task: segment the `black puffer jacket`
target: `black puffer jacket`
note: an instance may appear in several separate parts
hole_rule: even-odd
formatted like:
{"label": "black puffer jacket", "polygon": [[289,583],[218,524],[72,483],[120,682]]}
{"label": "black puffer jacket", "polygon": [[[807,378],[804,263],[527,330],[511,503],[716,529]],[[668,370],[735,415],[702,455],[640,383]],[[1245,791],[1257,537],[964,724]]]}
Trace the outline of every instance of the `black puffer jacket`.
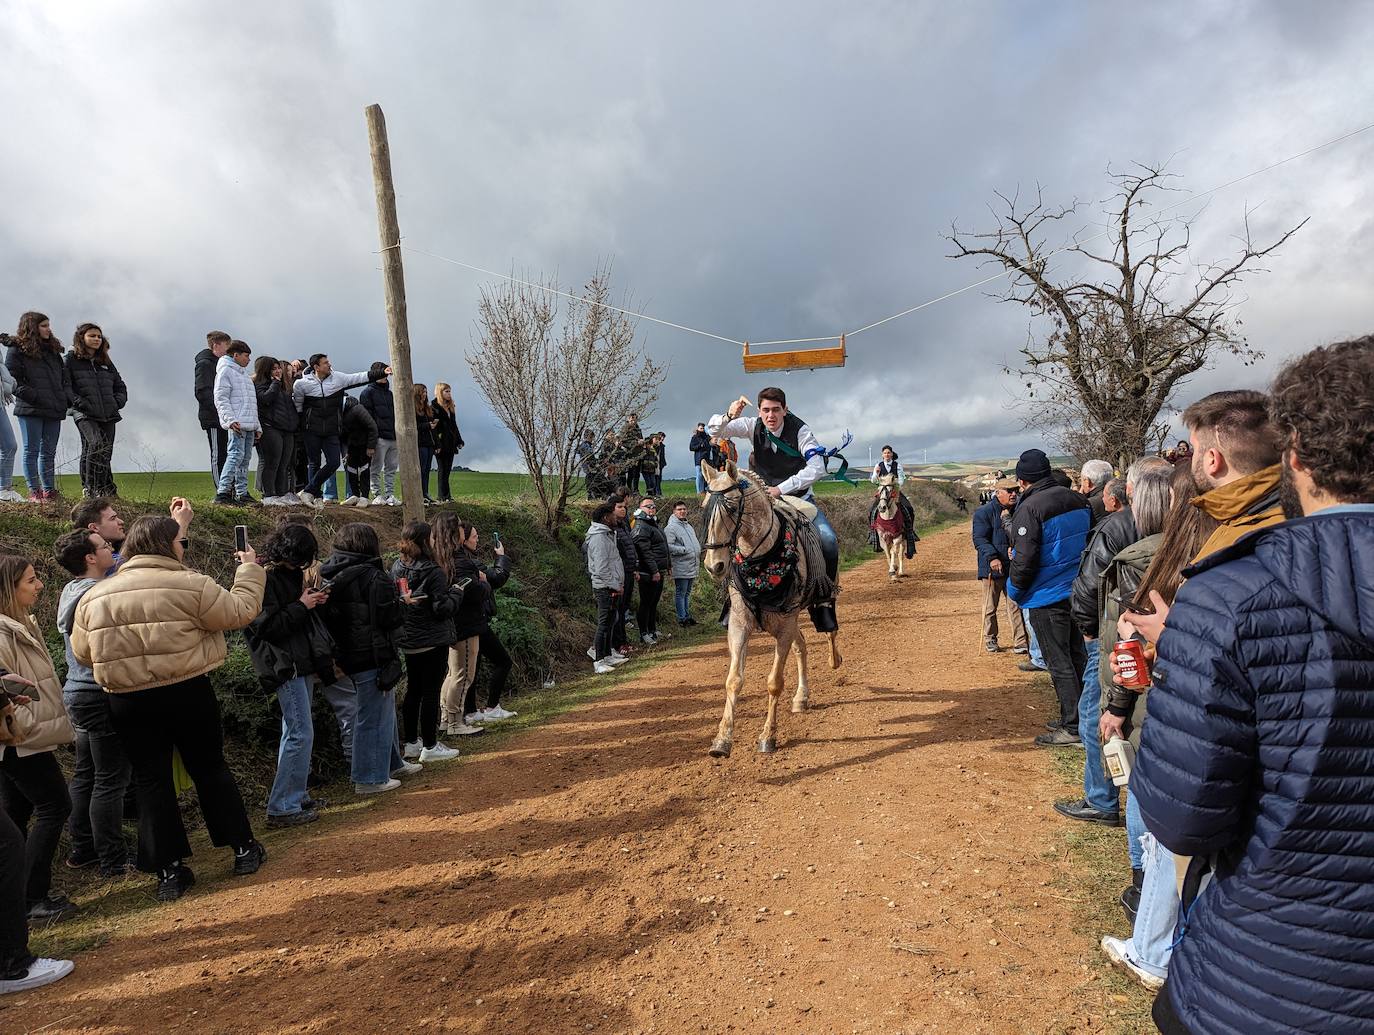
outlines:
{"label": "black puffer jacket", "polygon": [[73,401],[70,380],[61,353],[43,347],[36,356],[26,355],[16,342],[6,337],[6,366],[16,381],[14,413],[16,417],[28,416],[54,420],[64,420]]}
{"label": "black puffer jacket", "polygon": [[359,400],[374,420],[379,438],[390,441],[396,441],[394,400],[389,384],[373,383],[363,388],[359,395]]}
{"label": "black puffer jacket", "polygon": [[1127,508],[1108,515],[1091,530],[1085,550],[1080,559],[1078,573],[1073,584],[1071,607],[1073,617],[1080,633],[1095,638],[1098,632],[1101,613],[1100,586],[1103,574],[1116,556],[1139,539],[1131,510]]}
{"label": "black puffer jacket", "polygon": [[633,532],[627,520],[614,527],[618,550],[625,568],[627,584],[638,568],[638,555]]}
{"label": "black puffer jacket", "polygon": [[[488,629],[491,616],[495,613],[495,592],[505,584],[510,575],[510,559],[506,556],[499,556],[494,566],[483,566],[475,554],[463,550],[452,562],[451,581],[455,586],[465,579],[472,579],[463,594],[462,600],[455,617],[455,633],[458,640],[479,636]],[[480,574],[486,574],[486,582],[481,581]]]}
{"label": "black puffer jacket", "polygon": [[434,430],[430,425],[436,420],[433,415],[427,416],[417,412],[415,418],[417,433],[417,446],[421,449],[434,449]]}
{"label": "black puffer jacket", "polygon": [[264,428],[293,434],[299,427],[299,417],[289,393],[283,387],[280,381],[270,380],[265,383],[255,383],[259,420]]}
{"label": "black puffer jacket", "polygon": [[346,447],[356,452],[375,449],[379,437],[377,427],[368,411],[358,400],[347,397],[340,427],[340,438]]}
{"label": "black puffer jacket", "polygon": [[327,683],[334,682],[334,657],[319,650],[319,639],[310,636],[315,616],[300,600],[303,590],[303,571],[273,564],[267,568],[262,611],[245,630],[245,639],[257,669],[264,670],[288,661],[293,671],[285,671],[285,665],[278,666],[276,675],[272,678],[259,674],[264,690],[273,691],[292,676],[316,675]]}
{"label": "black puffer jacket", "polygon": [[67,354],[64,361],[74,400],[71,408],[76,416],[104,422],[120,420],[120,412],[127,402],[127,388],[115,365],[107,359],[103,361],[93,357],[80,357],[73,351]]}
{"label": "black puffer jacket", "polygon": [[655,518],[640,513],[636,520],[633,532],[637,558],[637,569],[642,575],[665,574],[671,570],[671,558],[666,537],[662,529],[658,526]]}
{"label": "black puffer jacket", "polygon": [[450,414],[445,408],[438,406],[433,406],[433,413],[438,422],[433,434],[435,452],[441,455],[448,456],[456,455],[465,445],[454,415]]}
{"label": "black puffer jacket", "polygon": [[410,561],[401,559],[392,564],[391,575],[393,580],[406,579],[412,595],[425,598],[408,605],[402,602],[404,624],[399,641],[402,651],[415,652],[453,644],[457,638],[455,630],[454,619],[464,597],[463,591],[451,586],[444,574],[432,561],[425,559]]}
{"label": "black puffer jacket", "polygon": [[321,566],[321,579],[329,584],[329,598],[323,609],[325,622],[336,644],[335,662],[342,671],[350,675],[381,667],[395,658],[398,632],[403,622],[402,607],[394,583],[384,570],[381,558],[335,550]]}
{"label": "black puffer jacket", "polygon": [[197,353],[194,362],[194,394],[197,401],[200,426],[205,430],[220,429],[218,414],[213,397],[213,389],[218,359],[208,347]]}

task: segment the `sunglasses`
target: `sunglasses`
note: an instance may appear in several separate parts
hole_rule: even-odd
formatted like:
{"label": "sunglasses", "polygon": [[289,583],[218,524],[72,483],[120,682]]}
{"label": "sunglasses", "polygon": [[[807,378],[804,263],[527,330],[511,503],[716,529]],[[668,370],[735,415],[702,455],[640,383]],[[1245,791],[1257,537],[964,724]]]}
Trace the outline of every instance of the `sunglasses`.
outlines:
{"label": "sunglasses", "polygon": [[187,536],[176,540],[176,541],[184,550],[189,549],[191,541]]}

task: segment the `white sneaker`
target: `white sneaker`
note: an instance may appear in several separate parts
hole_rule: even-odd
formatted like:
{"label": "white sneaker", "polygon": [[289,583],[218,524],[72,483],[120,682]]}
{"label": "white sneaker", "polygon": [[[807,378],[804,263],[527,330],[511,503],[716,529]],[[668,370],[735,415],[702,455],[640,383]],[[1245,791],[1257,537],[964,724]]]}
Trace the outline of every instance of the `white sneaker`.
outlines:
{"label": "white sneaker", "polygon": [[1164,979],[1156,976],[1145,970],[1130,957],[1130,946],[1128,941],[1105,935],[1101,940],[1101,947],[1112,963],[1135,978],[1149,991],[1156,992],[1164,986]]}
{"label": "white sneaker", "polygon": [[629,657],[613,650],[604,660],[613,666],[617,666],[630,661]]}
{"label": "white sneaker", "polygon": [[300,495],[295,492],[290,492],[279,497],[283,505],[293,506],[298,505],[302,505],[304,502]]}
{"label": "white sneaker", "polygon": [[419,758],[423,748],[422,741],[418,740],[413,742],[408,742],[403,745],[403,757],[407,760],[414,760]]}
{"label": "white sneaker", "polygon": [[486,717],[484,711],[479,711],[465,715],[464,720],[465,724],[470,725],[476,725],[484,722]]}
{"label": "white sneaker", "polygon": [[370,503],[374,506],[379,506],[386,505],[387,501],[386,497],[379,495],[372,496]]}
{"label": "white sneaker", "polygon": [[518,713],[506,710],[498,705],[491,708],[485,709],[483,713],[484,721],[490,722],[495,721],[501,721],[517,717]]}
{"label": "white sneaker", "polygon": [[646,634],[641,637],[642,642],[647,645],[653,645],[657,643],[657,636],[654,634]]}
{"label": "white sneaker", "polygon": [[455,736],[470,736],[479,735],[485,733],[484,728],[464,723],[450,724],[445,731],[448,735]]}
{"label": "white sneaker", "polygon": [[392,494],[387,496],[386,501],[387,505],[395,507],[402,505],[400,500]]}
{"label": "white sneaker", "polygon": [[316,506],[316,498],[308,491],[303,490],[295,494],[299,503],[308,506]]}
{"label": "white sneaker", "polygon": [[358,497],[354,495],[350,495],[342,501],[342,505],[347,506],[355,506],[358,501]]}
{"label": "white sneaker", "polygon": [[450,760],[458,757],[460,753],[458,749],[452,748],[446,745],[441,741],[437,741],[433,747],[427,747],[423,749],[420,755],[421,762],[434,762]]}
{"label": "white sneaker", "polygon": [[39,958],[29,967],[28,972],[23,978],[0,980],[0,994],[22,992],[38,988],[55,982],[69,975],[74,969],[73,961],[44,958]]}
{"label": "white sneaker", "polygon": [[28,502],[26,498],[12,489],[0,490],[0,501],[15,503],[21,503]]}
{"label": "white sneaker", "polygon": [[369,506],[369,499],[365,496],[356,498],[355,506],[359,508],[365,508]]}
{"label": "white sneaker", "polygon": [[418,762],[404,761],[401,766],[391,771],[390,775],[394,778],[405,776],[413,775],[422,771],[423,767]]}
{"label": "white sneaker", "polygon": [[360,795],[367,795],[383,793],[397,789],[402,785],[398,779],[390,779],[384,783],[373,784],[355,783],[355,792]]}
{"label": "white sneaker", "polygon": [[614,672],[614,666],[606,660],[594,662],[594,674],[600,675],[609,674]]}

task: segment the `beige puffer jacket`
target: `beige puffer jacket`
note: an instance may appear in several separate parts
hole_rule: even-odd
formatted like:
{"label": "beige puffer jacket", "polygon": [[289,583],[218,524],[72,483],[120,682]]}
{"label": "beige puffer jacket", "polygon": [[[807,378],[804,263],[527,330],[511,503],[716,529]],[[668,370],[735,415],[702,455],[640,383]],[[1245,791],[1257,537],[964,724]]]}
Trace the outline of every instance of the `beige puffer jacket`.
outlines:
{"label": "beige puffer jacket", "polygon": [[56,675],[50,653],[35,629],[0,613],[0,667],[12,674],[28,679],[37,685],[37,690],[27,689],[21,691],[32,700],[29,704],[15,706],[15,728],[22,738],[16,746],[17,754],[23,756],[49,751],[74,740],[74,734],[63,704],[62,687]]}
{"label": "beige puffer jacket", "polygon": [[114,575],[96,584],[83,597],[75,612],[71,641],[74,655],[92,668],[96,682],[112,693],[130,692],[178,682],[207,673],[222,664],[227,654],[223,631],[246,627],[260,612],[265,584],[265,570],[255,562],[238,566],[232,588],[227,591],[207,575],[193,571],[172,558],[144,554],[124,561]]}

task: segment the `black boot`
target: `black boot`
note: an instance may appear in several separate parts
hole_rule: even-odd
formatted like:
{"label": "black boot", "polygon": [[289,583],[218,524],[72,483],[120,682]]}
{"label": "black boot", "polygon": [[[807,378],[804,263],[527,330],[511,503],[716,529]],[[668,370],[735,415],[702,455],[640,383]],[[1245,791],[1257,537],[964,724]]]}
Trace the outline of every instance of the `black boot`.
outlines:
{"label": "black boot", "polygon": [[838,622],[834,602],[829,602],[815,605],[808,608],[813,626],[818,633],[830,633],[838,630]]}
{"label": "black boot", "polygon": [[1132,869],[1132,884],[1121,893],[1119,900],[1129,920],[1134,923],[1138,911],[1143,883],[1143,870]]}

